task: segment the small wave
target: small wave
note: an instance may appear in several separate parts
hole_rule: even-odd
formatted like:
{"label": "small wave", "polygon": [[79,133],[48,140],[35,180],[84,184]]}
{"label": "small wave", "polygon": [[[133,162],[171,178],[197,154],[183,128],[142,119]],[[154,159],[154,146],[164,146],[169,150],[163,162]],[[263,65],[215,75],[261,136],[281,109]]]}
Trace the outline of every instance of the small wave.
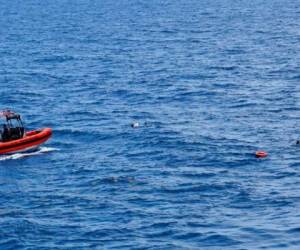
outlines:
{"label": "small wave", "polygon": [[208,67],[209,69],[216,70],[231,71],[238,69],[238,67],[236,66],[212,66]]}
{"label": "small wave", "polygon": [[68,61],[75,60],[75,57],[74,56],[60,55],[51,55],[53,56],[48,56],[47,58],[47,56],[42,58],[36,59],[35,62],[42,63],[60,63]]}
{"label": "small wave", "polygon": [[58,148],[46,147],[41,147],[36,150],[37,151],[30,152],[18,153],[7,155],[0,157],[0,161],[11,160],[21,159],[22,158],[32,156],[39,155],[50,152],[55,151],[59,151],[59,149]]}

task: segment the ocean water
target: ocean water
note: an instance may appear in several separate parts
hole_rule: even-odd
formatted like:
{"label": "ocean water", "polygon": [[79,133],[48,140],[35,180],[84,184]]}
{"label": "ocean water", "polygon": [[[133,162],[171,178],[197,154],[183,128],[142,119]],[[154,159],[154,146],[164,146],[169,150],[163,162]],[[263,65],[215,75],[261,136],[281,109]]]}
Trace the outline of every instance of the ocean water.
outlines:
{"label": "ocean water", "polygon": [[[28,128],[52,127],[54,131],[53,137],[37,152],[0,157],[0,249],[254,249],[300,249],[300,147],[295,143],[300,137],[300,1],[258,0],[184,0],[172,1],[78,0],[8,1],[0,0],[0,108],[10,108],[22,114]],[[266,150],[270,156],[264,159],[255,159],[255,150]],[[139,128],[131,128],[131,122],[139,122]]]}

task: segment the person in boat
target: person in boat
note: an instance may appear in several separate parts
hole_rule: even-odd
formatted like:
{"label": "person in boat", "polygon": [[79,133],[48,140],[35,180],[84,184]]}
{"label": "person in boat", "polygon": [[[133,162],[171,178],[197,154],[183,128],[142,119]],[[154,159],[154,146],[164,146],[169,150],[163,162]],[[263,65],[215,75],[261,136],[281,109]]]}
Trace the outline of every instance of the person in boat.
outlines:
{"label": "person in boat", "polygon": [[24,129],[23,129],[20,127],[10,128],[5,124],[4,123],[3,128],[1,135],[2,138],[1,139],[2,142],[7,142],[13,140],[15,140],[23,138],[24,134]]}
{"label": "person in boat", "polygon": [[12,140],[21,139],[24,135],[24,129],[23,131],[21,127],[13,127],[9,129],[10,135],[10,139]]}
{"label": "person in boat", "polygon": [[20,115],[9,110],[4,111],[0,112],[0,117],[5,119],[6,123],[4,123],[2,130],[0,128],[1,140],[1,141],[6,142],[23,138],[25,133],[24,125],[23,124]]}
{"label": "person in boat", "polygon": [[3,126],[2,136],[1,134],[2,140],[3,142],[7,142],[7,141],[11,140],[11,135],[10,130],[5,123]]}

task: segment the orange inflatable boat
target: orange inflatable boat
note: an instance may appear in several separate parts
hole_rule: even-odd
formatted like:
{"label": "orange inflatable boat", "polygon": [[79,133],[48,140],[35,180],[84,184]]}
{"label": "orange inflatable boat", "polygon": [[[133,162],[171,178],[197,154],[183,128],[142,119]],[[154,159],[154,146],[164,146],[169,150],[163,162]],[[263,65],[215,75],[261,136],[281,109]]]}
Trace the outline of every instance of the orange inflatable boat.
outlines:
{"label": "orange inflatable boat", "polygon": [[0,154],[5,154],[19,152],[27,151],[36,148],[50,138],[52,134],[52,128],[44,128],[26,132],[22,121],[20,115],[9,110],[0,112],[0,118],[5,118],[5,123],[0,126]]}

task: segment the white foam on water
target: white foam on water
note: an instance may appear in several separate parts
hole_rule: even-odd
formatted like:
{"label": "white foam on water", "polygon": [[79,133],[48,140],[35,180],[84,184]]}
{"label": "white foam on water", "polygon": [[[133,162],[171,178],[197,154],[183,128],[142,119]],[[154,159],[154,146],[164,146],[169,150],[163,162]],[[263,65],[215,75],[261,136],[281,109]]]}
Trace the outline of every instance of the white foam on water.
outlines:
{"label": "white foam on water", "polygon": [[0,161],[11,160],[22,159],[20,158],[28,157],[32,156],[39,155],[50,152],[55,151],[59,151],[59,149],[58,148],[46,147],[39,147],[38,149],[32,152],[27,152],[11,154],[2,156],[0,156]]}

